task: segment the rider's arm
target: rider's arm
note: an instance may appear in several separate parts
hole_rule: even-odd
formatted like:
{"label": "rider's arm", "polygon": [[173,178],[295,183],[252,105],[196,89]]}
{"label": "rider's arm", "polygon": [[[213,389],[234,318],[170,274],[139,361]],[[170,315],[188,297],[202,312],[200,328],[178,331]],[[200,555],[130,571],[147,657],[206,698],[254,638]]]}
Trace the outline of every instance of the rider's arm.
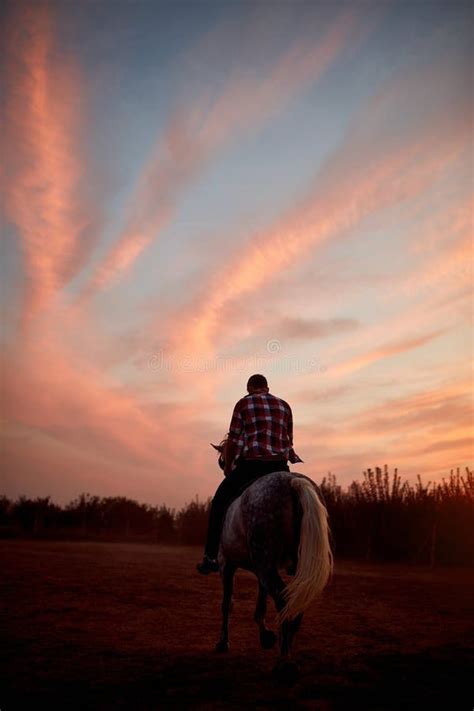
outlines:
{"label": "rider's arm", "polygon": [[288,415],[288,419],[287,430],[289,442],[291,447],[293,447],[293,420],[292,411],[290,406],[288,406],[289,413]]}
{"label": "rider's arm", "polygon": [[238,452],[238,446],[236,442],[235,442],[229,437],[226,444],[225,458],[224,475],[226,477],[230,474],[233,462]]}
{"label": "rider's arm", "polygon": [[228,476],[231,471],[233,461],[239,450],[239,445],[238,445],[241,434],[243,430],[243,420],[241,411],[239,407],[239,403],[237,403],[234,409],[230,425],[229,430],[225,452],[225,460],[224,475]]}

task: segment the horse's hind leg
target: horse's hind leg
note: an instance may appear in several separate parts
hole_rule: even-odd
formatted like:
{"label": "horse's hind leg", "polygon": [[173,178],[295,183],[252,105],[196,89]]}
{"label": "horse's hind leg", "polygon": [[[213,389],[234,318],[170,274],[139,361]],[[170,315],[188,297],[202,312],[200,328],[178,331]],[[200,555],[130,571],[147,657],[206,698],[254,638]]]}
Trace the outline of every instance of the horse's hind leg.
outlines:
{"label": "horse's hind leg", "polygon": [[228,624],[232,603],[233,583],[233,579],[235,572],[235,567],[226,562],[222,573],[223,587],[223,597],[221,609],[222,611],[222,624],[220,638],[216,646],[216,651],[221,652],[228,651]]}
{"label": "horse's hind leg", "polygon": [[[274,601],[277,611],[280,612],[285,605],[285,601],[283,593],[285,588],[285,584],[276,569],[275,569],[261,576],[266,591],[270,594]],[[290,649],[289,625],[287,621],[284,621],[280,627],[280,650],[281,656],[285,657],[289,655]]]}
{"label": "horse's hind leg", "polygon": [[[280,657],[276,666],[273,671],[274,676],[277,681],[286,685],[292,685],[296,682],[298,675],[298,669],[296,664],[290,660],[291,643],[294,635],[300,624],[302,615],[291,621],[286,620],[281,624],[279,635]],[[267,590],[273,599],[278,613],[284,608],[285,604],[284,594],[285,584],[275,568],[266,577],[263,581]]]}
{"label": "horse's hind leg", "polygon": [[291,634],[291,641],[300,628],[303,617],[303,613],[301,613],[298,615],[292,620],[291,625],[290,636]]}
{"label": "horse's hind leg", "polygon": [[277,640],[275,633],[268,629],[265,624],[265,617],[267,605],[266,606],[267,598],[267,592],[264,586],[259,582],[259,588],[255,612],[254,619],[259,627],[260,644],[265,649],[269,649],[273,647]]}

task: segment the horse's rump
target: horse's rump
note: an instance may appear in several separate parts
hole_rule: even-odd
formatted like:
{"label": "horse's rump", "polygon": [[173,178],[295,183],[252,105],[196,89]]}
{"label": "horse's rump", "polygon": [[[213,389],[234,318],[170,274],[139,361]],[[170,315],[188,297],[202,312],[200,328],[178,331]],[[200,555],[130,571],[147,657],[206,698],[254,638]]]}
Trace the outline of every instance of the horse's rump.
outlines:
{"label": "horse's rump", "polygon": [[291,485],[291,480],[301,475],[283,471],[265,475],[254,481],[230,505],[225,518],[221,540],[222,552],[248,567],[252,559],[267,560],[269,566],[285,567],[296,562],[299,540],[301,509],[297,493]]}

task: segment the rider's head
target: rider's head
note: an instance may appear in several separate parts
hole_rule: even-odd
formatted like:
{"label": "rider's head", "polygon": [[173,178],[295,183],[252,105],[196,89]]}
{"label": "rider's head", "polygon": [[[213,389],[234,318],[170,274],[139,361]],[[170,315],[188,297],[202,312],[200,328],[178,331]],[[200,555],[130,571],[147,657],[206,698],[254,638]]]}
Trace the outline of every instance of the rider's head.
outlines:
{"label": "rider's head", "polygon": [[253,374],[249,379],[247,383],[247,390],[249,394],[251,394],[256,391],[263,390],[267,392],[269,391],[268,384],[266,379],[263,375],[259,374]]}

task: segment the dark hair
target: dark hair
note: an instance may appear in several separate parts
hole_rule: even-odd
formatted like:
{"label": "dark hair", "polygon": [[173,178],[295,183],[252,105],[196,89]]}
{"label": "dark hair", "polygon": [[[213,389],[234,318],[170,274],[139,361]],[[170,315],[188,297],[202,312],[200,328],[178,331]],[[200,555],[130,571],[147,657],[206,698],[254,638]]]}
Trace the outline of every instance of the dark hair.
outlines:
{"label": "dark hair", "polygon": [[265,388],[269,386],[266,379],[264,375],[258,374],[253,374],[249,379],[247,383],[247,389],[250,387],[257,389]]}

